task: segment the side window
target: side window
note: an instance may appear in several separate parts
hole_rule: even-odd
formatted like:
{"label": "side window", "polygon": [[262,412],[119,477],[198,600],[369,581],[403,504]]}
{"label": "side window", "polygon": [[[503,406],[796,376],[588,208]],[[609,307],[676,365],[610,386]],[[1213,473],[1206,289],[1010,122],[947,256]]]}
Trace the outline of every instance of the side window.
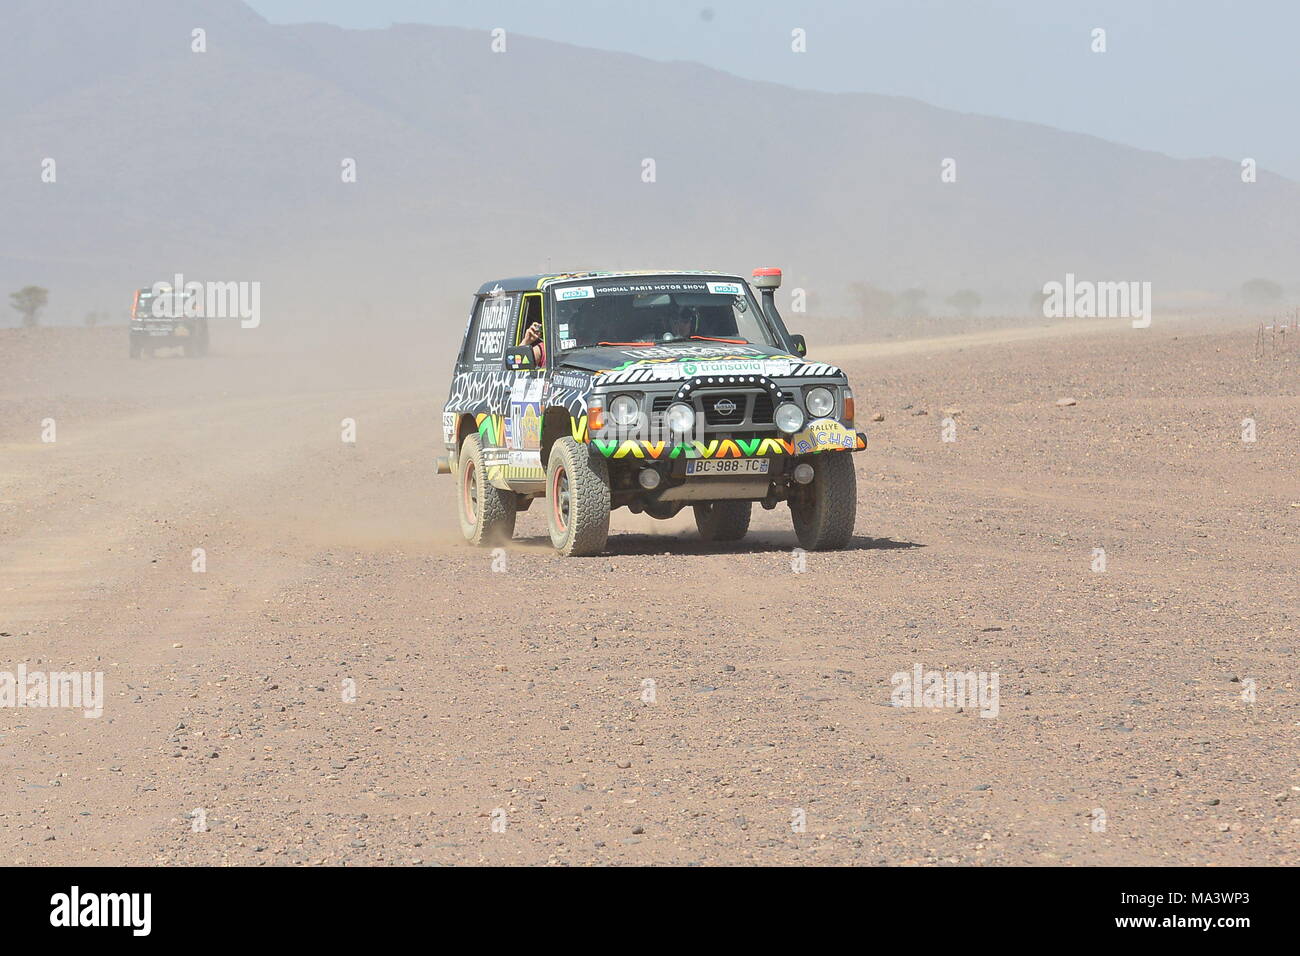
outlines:
{"label": "side window", "polygon": [[508,344],[507,340],[515,317],[519,297],[517,293],[482,297],[476,305],[466,340],[463,360],[467,365],[500,367]]}
{"label": "side window", "polygon": [[519,321],[516,328],[514,346],[524,345],[523,339],[525,331],[534,323],[538,323],[542,328],[542,342],[545,347],[545,325],[543,318],[542,303],[543,299],[541,293],[529,293],[524,295]]}
{"label": "side window", "polygon": [[458,356],[458,364],[465,365],[470,363],[475,339],[475,334],[480,312],[481,300],[475,297],[465,329],[464,338],[461,351]]}

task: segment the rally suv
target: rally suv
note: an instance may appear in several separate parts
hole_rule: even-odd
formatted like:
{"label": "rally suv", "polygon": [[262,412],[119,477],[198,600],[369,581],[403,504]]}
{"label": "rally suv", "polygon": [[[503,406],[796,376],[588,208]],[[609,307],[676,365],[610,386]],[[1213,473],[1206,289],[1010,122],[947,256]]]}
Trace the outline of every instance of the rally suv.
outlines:
{"label": "rally suv", "polygon": [[207,319],[202,313],[203,305],[200,297],[191,292],[173,291],[169,286],[161,285],[155,287],[138,289],[135,294],[131,309],[129,335],[129,357],[135,359],[151,354],[155,348],[180,346],[185,357],[200,357],[207,354],[209,342]]}
{"label": "rally suv", "polygon": [[708,541],[736,541],[745,536],[755,501],[767,510],[787,502],[800,545],[809,550],[841,549],[852,538],[857,500],[851,453],[866,448],[866,439],[854,426],[854,398],[844,373],[834,365],[807,361],[804,338],[788,333],[774,303],[780,270],[759,269],[752,284],[733,274],[696,272],[572,273],[485,282],[475,298],[441,421],[447,455],[438,461],[438,472],[456,475],[459,522],[468,542],[496,544],[512,536],[517,512],[542,498],[553,545],[563,555],[591,555],[605,549],[611,510],[621,507],[666,520],[690,504],[701,536]]}

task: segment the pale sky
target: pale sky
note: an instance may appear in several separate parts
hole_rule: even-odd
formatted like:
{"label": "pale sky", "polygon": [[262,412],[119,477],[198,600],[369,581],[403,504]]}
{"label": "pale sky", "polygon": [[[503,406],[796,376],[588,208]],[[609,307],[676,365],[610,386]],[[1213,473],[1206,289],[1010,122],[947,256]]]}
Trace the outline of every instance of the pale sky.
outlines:
{"label": "pale sky", "polygon": [[[1300,79],[1300,3],[1278,0],[843,0],[620,0],[245,0],[272,23],[326,22],[349,28],[383,28],[395,23],[424,23],[506,31],[663,60],[692,60],[744,77],[827,91],[861,91],[908,96],[950,109],[1038,122],[1180,157],[1255,158],[1260,166],[1300,180],[1300,126],[1295,121]],[[806,30],[807,53],[791,52],[791,30]],[[1091,52],[1092,30],[1106,29],[1106,53]]]}

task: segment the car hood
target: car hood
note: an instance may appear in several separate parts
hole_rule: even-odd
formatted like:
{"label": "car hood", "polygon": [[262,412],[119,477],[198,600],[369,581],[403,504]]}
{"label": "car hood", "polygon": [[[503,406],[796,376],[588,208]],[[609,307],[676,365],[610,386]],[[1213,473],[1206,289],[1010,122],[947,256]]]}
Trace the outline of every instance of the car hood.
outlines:
{"label": "car hood", "polygon": [[756,374],[771,377],[843,375],[837,367],[823,363],[813,363],[784,351],[761,345],[695,341],[688,343],[669,343],[645,346],[603,346],[580,349],[564,354],[559,360],[558,367],[579,370],[594,374],[598,384],[633,381],[680,380],[708,374]]}

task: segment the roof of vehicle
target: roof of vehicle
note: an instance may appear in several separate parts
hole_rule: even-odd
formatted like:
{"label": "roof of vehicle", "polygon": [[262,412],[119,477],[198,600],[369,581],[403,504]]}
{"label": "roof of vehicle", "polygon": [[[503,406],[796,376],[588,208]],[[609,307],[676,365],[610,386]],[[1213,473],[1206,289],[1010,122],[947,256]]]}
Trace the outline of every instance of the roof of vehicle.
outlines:
{"label": "roof of vehicle", "polygon": [[700,275],[719,276],[736,279],[743,279],[736,274],[713,271],[693,270],[652,269],[648,270],[615,271],[609,272],[596,271],[574,272],[559,274],[542,274],[507,278],[486,282],[478,290],[477,295],[486,295],[498,290],[502,292],[540,291],[553,283],[572,280],[659,275]]}

